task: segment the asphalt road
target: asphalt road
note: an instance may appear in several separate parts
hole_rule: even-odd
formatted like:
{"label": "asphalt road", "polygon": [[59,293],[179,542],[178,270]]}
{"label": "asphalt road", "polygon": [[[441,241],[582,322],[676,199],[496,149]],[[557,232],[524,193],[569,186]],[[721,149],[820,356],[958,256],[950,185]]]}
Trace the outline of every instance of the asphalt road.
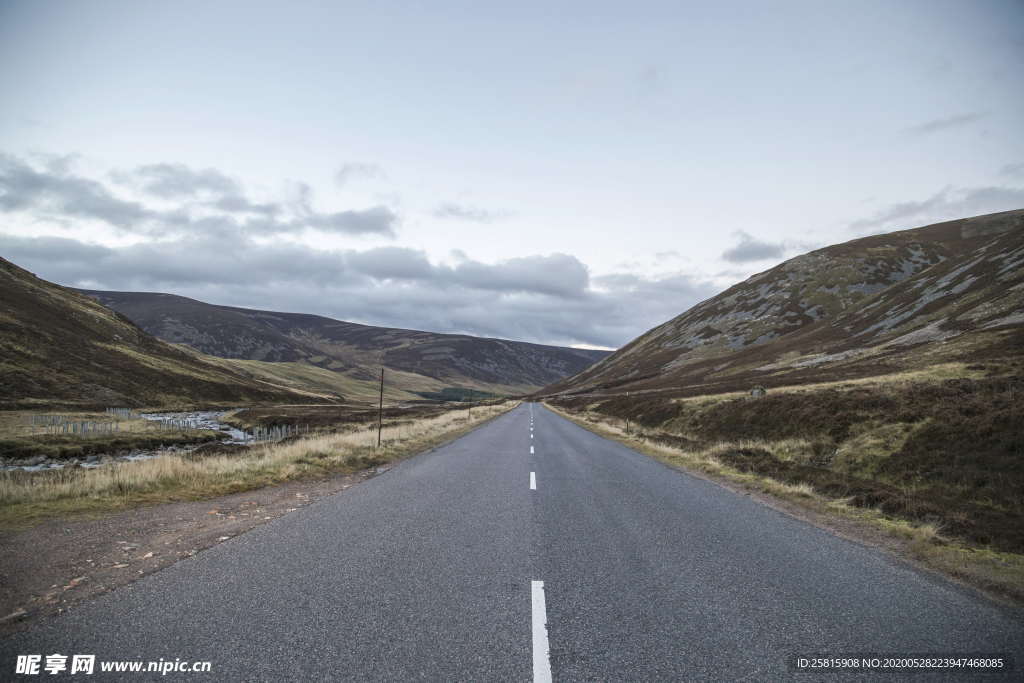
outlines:
{"label": "asphalt road", "polygon": [[[794,655],[998,653],[1011,656],[1019,677],[1024,665],[1024,622],[1020,612],[999,607],[947,582],[919,572],[879,552],[842,539],[594,435],[536,405],[524,405],[451,444],[402,463],[374,479],[274,521],[0,643],[0,680],[14,679],[16,654],[94,654],[101,660],[210,661],[211,673],[121,674],[123,680],[546,680],[828,680],[828,675],[795,673],[788,667]],[[913,680],[975,678],[960,671]],[[21,679],[59,678],[45,673]]]}

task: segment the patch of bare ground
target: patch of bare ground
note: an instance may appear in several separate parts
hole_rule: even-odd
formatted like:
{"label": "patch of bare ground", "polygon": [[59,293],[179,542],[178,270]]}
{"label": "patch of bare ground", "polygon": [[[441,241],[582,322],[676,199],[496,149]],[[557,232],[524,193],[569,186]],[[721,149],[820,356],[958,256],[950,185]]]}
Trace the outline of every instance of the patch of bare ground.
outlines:
{"label": "patch of bare ground", "polygon": [[338,474],[320,481],[298,481],[212,499],[136,508],[93,519],[50,520],[25,530],[0,530],[0,553],[5,558],[0,571],[0,637],[22,629],[40,618],[73,609],[76,604],[124,585],[327,496],[339,493],[387,468],[381,467],[350,474]]}

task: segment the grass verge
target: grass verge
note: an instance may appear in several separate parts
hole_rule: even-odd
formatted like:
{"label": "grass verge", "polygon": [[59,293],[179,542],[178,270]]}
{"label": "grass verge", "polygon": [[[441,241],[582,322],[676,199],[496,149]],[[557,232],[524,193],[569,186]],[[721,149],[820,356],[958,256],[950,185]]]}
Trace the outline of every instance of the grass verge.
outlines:
{"label": "grass verge", "polygon": [[115,464],[91,470],[78,468],[43,472],[0,471],[0,528],[21,528],[48,517],[101,513],[141,505],[208,498],[259,488],[297,479],[325,477],[333,473],[351,472],[404,458],[448,441],[515,407],[515,401],[476,407],[472,410],[454,410],[428,418],[402,421],[383,427],[381,448],[376,448],[377,426],[366,426],[342,433],[326,434],[251,447],[240,454],[197,457],[171,454],[145,461]]}
{"label": "grass verge", "polygon": [[780,443],[752,439],[736,442],[720,442],[713,445],[659,442],[655,435],[634,429],[627,434],[621,420],[589,412],[572,412],[546,402],[548,408],[588,430],[621,443],[671,466],[698,474],[727,488],[759,493],[770,503],[777,502],[785,510],[820,526],[838,531],[859,541],[884,548],[927,569],[937,571],[1012,604],[1024,606],[1024,555],[969,544],[960,539],[944,535],[941,528],[931,523],[909,520],[886,514],[879,509],[855,505],[851,499],[825,495],[807,483],[789,483],[752,471],[745,471],[730,463],[729,454],[737,451],[779,449]]}

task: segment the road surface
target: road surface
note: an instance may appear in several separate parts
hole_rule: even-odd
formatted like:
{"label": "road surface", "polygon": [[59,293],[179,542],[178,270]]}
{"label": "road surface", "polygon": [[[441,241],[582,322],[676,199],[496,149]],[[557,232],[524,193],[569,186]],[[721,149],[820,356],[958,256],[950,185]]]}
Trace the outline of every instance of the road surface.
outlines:
{"label": "road surface", "polygon": [[[796,674],[789,668],[796,655],[998,653],[1012,656],[1019,676],[1024,648],[1021,612],[999,607],[947,582],[919,572],[879,552],[842,539],[700,479],[690,477],[581,428],[538,405],[525,404],[447,446],[406,461],[359,486],[296,511],[0,643],[1,680],[11,679],[17,654],[95,654],[97,661],[210,661],[211,673],[172,673],[162,680],[558,680],[820,680],[823,674]],[[124,673],[123,680],[160,679],[156,674]]]}

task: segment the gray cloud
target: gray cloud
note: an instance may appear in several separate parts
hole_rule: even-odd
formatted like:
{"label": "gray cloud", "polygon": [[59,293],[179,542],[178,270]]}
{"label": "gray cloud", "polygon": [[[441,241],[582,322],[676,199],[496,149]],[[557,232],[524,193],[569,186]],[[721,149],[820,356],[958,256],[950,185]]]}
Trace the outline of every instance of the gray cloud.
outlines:
{"label": "gray cloud", "polygon": [[987,112],[971,112],[932,120],[906,128],[904,132],[914,135],[926,135],[948,129],[967,126],[977,122],[987,116]]}
{"label": "gray cloud", "polygon": [[1024,177],[1024,162],[1020,163],[1007,164],[1001,167],[999,174],[1012,177]]}
{"label": "gray cloud", "polygon": [[126,229],[148,220],[153,216],[141,203],[118,199],[102,184],[96,181],[71,175],[55,164],[41,171],[13,156],[0,154],[0,211],[9,212],[33,209],[38,212],[73,218],[100,220],[116,227]]}
{"label": "gray cloud", "polygon": [[56,155],[44,153],[31,155],[43,163],[47,169],[53,173],[62,175],[67,174],[71,171],[74,164],[81,158],[79,154]]}
{"label": "gray cloud", "polygon": [[489,264],[465,258],[453,266],[431,263],[422,251],[398,247],[326,251],[285,243],[268,246],[213,231],[186,239],[121,247],[98,246],[67,238],[0,236],[0,254],[45,278],[66,285],[100,289],[170,292],[214,303],[266,309],[313,313],[369,324],[481,335],[548,343],[618,346],[717,292],[717,287],[681,274],[655,279],[624,273],[590,279],[586,265],[566,254],[536,255]]}
{"label": "gray cloud", "polygon": [[593,279],[593,283],[598,287],[605,290],[629,290],[634,288],[641,284],[643,280],[640,276],[632,273],[614,273],[598,276]]}
{"label": "gray cloud", "polygon": [[733,234],[739,239],[737,244],[725,250],[721,255],[724,260],[734,263],[744,263],[781,258],[786,250],[782,243],[771,243],[759,240],[744,231],[738,231]]}
{"label": "gray cloud", "polygon": [[252,214],[271,217],[282,214],[282,207],[274,203],[256,203],[249,200],[238,182],[213,168],[194,169],[182,164],[163,163],[140,166],[129,172],[115,172],[110,175],[119,183],[137,187],[141,192],[157,198],[169,200],[195,200],[199,204],[231,214]]}
{"label": "gray cloud", "polygon": [[428,281],[434,278],[435,271],[423,252],[414,249],[399,247],[383,247],[360,252],[351,252],[346,259],[347,265],[355,271],[379,280],[419,280]]}
{"label": "gray cloud", "polygon": [[335,181],[339,186],[343,186],[354,180],[361,179],[379,179],[384,177],[383,171],[378,165],[358,162],[344,164],[335,174]]}
{"label": "gray cloud", "polygon": [[573,256],[562,254],[554,254],[547,256],[534,256],[513,258],[495,265],[488,265],[469,260],[462,262],[454,268],[453,277],[457,284],[483,290],[532,292],[563,298],[579,298],[587,292],[589,283],[589,274],[586,266]]}
{"label": "gray cloud", "polygon": [[274,203],[255,203],[241,195],[230,194],[222,196],[207,203],[209,207],[231,214],[252,214],[273,217],[282,213],[282,207]]}
{"label": "gray cloud", "polygon": [[0,155],[0,212],[31,212],[35,218],[45,218],[57,222],[67,219],[85,219],[103,222],[124,232],[146,236],[218,233],[242,233],[266,235],[296,233],[309,228],[337,234],[394,236],[399,216],[386,206],[326,213],[316,211],[312,206],[312,191],[307,185],[300,185],[297,200],[289,202],[254,202],[247,197],[239,183],[214,169],[195,170],[180,164],[153,164],[111,174],[116,183],[135,188],[143,194],[176,203],[173,209],[153,208],[137,200],[120,198],[104,183],[71,173],[68,163],[47,163],[41,169],[11,155]]}
{"label": "gray cloud", "polygon": [[297,228],[306,225],[328,232],[355,234],[377,234],[391,236],[395,234],[394,227],[398,221],[398,216],[385,206],[377,206],[364,210],[351,210],[327,214],[312,214],[293,222],[293,226]]}
{"label": "gray cloud", "polygon": [[115,173],[114,178],[120,181],[137,182],[144,192],[161,198],[172,199],[197,196],[205,192],[220,196],[237,196],[241,194],[241,188],[237,182],[215,169],[210,168],[198,170],[179,164],[162,163],[141,166],[128,173]]}
{"label": "gray cloud", "polygon": [[510,213],[503,211],[493,211],[480,208],[462,205],[451,202],[447,202],[440,205],[434,210],[433,215],[438,218],[460,220],[483,223],[488,223],[509,217]]}
{"label": "gray cloud", "polygon": [[1016,187],[990,186],[988,187],[962,188],[947,187],[923,200],[894,203],[877,211],[874,215],[851,222],[848,227],[857,233],[866,234],[886,232],[898,229],[912,228],[943,221],[1016,209],[1024,207],[1024,188]]}
{"label": "gray cloud", "polygon": [[666,88],[667,80],[664,68],[656,65],[648,65],[639,70],[636,81],[639,92],[644,95],[652,95],[662,93]]}

